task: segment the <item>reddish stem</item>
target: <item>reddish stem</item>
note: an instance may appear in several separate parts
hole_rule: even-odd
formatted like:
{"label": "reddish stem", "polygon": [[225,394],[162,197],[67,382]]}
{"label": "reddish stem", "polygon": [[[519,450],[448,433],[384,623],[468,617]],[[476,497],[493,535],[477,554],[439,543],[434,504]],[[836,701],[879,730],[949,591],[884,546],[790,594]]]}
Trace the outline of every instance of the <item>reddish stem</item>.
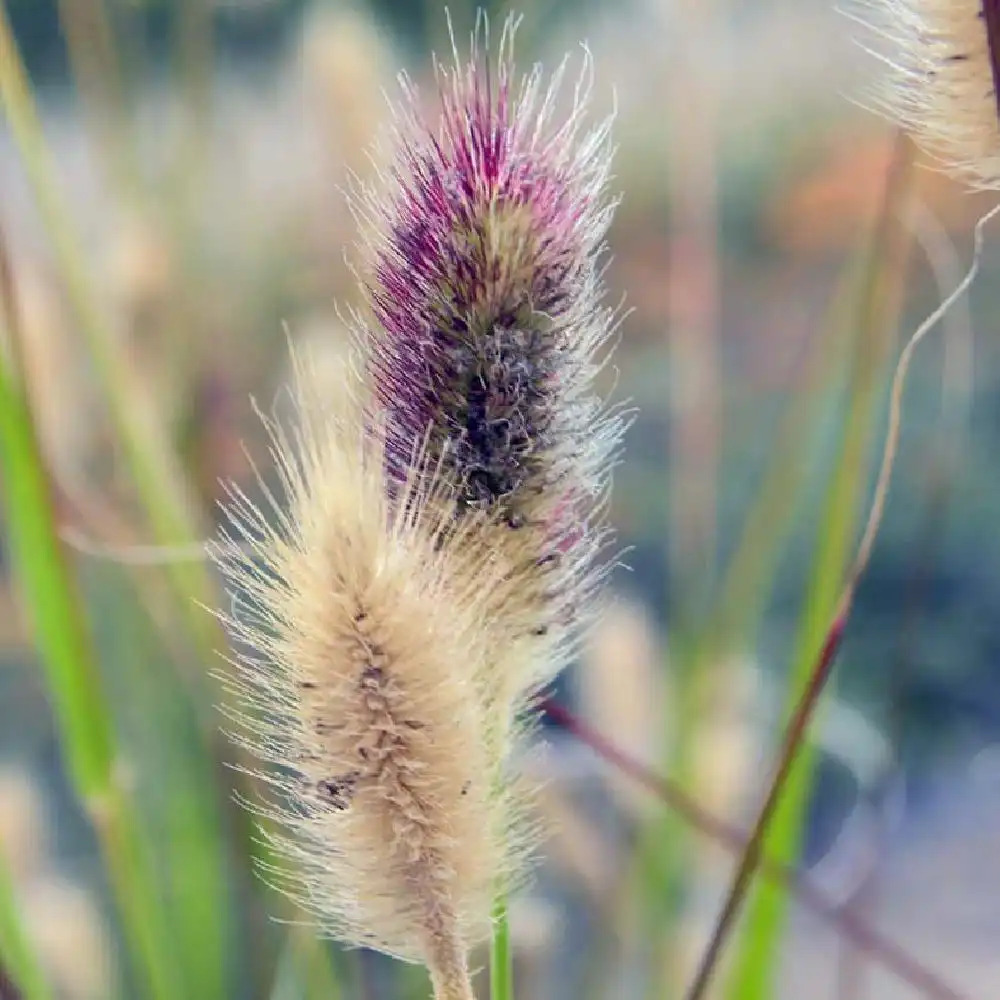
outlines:
{"label": "reddish stem", "polygon": [[848,606],[838,613],[827,634],[817,662],[788,726],[782,744],[777,770],[771,782],[766,799],[758,815],[709,943],[703,955],[695,978],[687,994],[687,1000],[702,1000],[715,970],[729,931],[737,916],[751,881],[760,863],[764,835],[774,814],[809,724],[831,671],[842,639],[849,611]]}
{"label": "reddish stem", "polygon": [[[788,888],[805,907],[833,923],[857,948],[878,959],[904,981],[934,1000],[968,1000],[892,940],[870,926],[857,915],[838,906],[788,864],[762,856],[759,831],[758,840],[752,861],[766,876]],[[744,860],[751,855],[747,839],[741,830],[711,814],[667,778],[659,775],[623,751],[560,704],[546,697],[540,705],[549,718],[590,747],[601,757],[655,794],[662,801],[702,832],[738,852],[743,852]],[[838,629],[832,629],[824,646],[823,657],[831,663],[845,623],[841,619]],[[799,728],[803,731],[807,720],[801,706],[796,718],[803,715]],[[817,696],[822,687],[821,682],[816,688]]]}

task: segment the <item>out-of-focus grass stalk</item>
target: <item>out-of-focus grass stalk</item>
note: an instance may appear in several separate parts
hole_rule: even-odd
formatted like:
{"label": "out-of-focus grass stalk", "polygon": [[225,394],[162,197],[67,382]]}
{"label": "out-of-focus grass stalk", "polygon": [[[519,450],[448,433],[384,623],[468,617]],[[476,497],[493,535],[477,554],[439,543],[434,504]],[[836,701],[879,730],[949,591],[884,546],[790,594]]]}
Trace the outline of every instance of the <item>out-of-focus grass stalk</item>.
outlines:
{"label": "out-of-focus grass stalk", "polygon": [[[826,409],[831,370],[839,368],[848,355],[845,338],[857,310],[848,305],[872,293],[859,289],[859,273],[864,283],[871,281],[870,258],[884,262],[891,249],[890,214],[897,211],[900,195],[887,190],[882,221],[863,264],[851,263],[832,300],[822,330],[804,367],[803,376],[782,419],[775,447],[719,588],[715,605],[695,634],[681,633],[671,646],[674,670],[688,680],[678,692],[682,705],[674,713],[680,728],[671,767],[680,787],[688,788],[692,763],[684,751],[708,691],[716,685],[715,666],[750,643],[769,594],[783,544],[792,529],[794,509],[799,505],[808,465],[803,456]],[[663,897],[676,898],[685,861],[677,819],[667,813],[654,822],[640,839],[638,875],[646,901],[647,920],[663,922],[672,906]],[[653,973],[650,996],[659,996],[664,988],[676,989],[675,970],[667,968]],[[906,187],[908,159],[894,174],[894,187]]]}
{"label": "out-of-focus grass stalk", "polygon": [[[0,99],[52,245],[74,314],[98,375],[117,436],[122,444],[127,468],[155,542],[168,548],[202,536],[191,524],[191,508],[184,474],[127,361],[111,340],[89,281],[82,249],[62,203],[24,66],[11,30],[4,0],[0,0]],[[187,910],[176,926],[184,947],[174,960],[194,973],[200,997],[226,996],[224,945],[226,894],[221,865],[217,862],[218,832],[214,820],[204,830],[198,912]],[[215,620],[195,603],[211,604],[211,583],[202,562],[169,562],[165,569],[201,662],[208,662],[222,643]],[[203,696],[192,699],[204,731],[215,733],[214,720],[210,721],[213,701],[200,674],[189,676]],[[117,834],[123,838],[128,831],[123,828]],[[138,930],[153,925],[143,921]]]}
{"label": "out-of-focus grass stalk", "polygon": [[[727,789],[699,789],[701,763],[689,749],[698,740],[710,751],[715,745],[702,737],[702,726],[717,726],[713,706],[741,689],[742,651],[753,647],[756,629],[763,615],[786,541],[794,529],[810,465],[804,457],[829,406],[830,388],[847,362],[845,347],[847,290],[856,286],[856,263],[848,268],[831,300],[820,334],[815,339],[801,369],[801,380],[785,409],[752,507],[741,528],[739,540],[726,567],[711,611],[688,640],[674,643],[673,662],[677,673],[685,678],[675,713],[679,734],[674,765],[676,780],[687,788],[698,788],[703,795],[728,795]],[[678,862],[685,865],[689,887],[696,887],[695,879],[712,879],[718,862],[716,851],[695,848],[694,857],[678,854]],[[680,989],[693,970],[694,954],[678,955],[660,978],[652,981],[655,988]],[[661,867],[660,877],[643,876],[646,892],[662,892],[678,883],[677,875],[662,870],[663,859],[651,856],[651,865]],[[677,839],[675,818],[665,814],[654,831],[653,855],[664,852],[662,845]],[[693,925],[687,941],[695,943],[700,929]],[[714,807],[723,813],[728,807],[720,801]]]}
{"label": "out-of-focus grass stalk", "polygon": [[[677,11],[686,42],[680,61],[670,67],[668,91],[680,96],[670,106],[672,142],[667,174],[669,210],[669,274],[667,343],[670,383],[666,543],[672,626],[677,633],[690,630],[701,616],[716,572],[718,485],[722,417],[721,368],[718,329],[718,125],[717,98],[712,87],[690,85],[702,66],[701,56],[711,48],[723,0],[684,0]],[[669,897],[643,906],[647,926],[654,928],[656,962],[668,970],[678,965],[677,937],[672,930],[677,901],[689,882],[690,854],[695,847],[671,816],[671,836],[654,847],[660,868],[674,872]],[[673,734],[673,757],[685,757],[691,726],[681,725]],[[683,690],[691,675],[678,671],[679,688]],[[654,970],[650,984],[659,991],[660,970]],[[639,896],[649,899],[647,879]],[[666,863],[665,852],[673,854],[673,862]]]}
{"label": "out-of-focus grass stalk", "polygon": [[[876,428],[880,381],[900,307],[902,286],[910,243],[898,222],[900,209],[910,195],[912,154],[902,140],[888,182],[878,230],[873,240],[858,305],[857,344],[851,394],[841,433],[837,458],[831,469],[825,507],[819,523],[816,554],[800,624],[789,682],[789,715],[800,700],[817,662],[817,652],[829,638],[830,622],[842,590],[868,474],[868,456]],[[766,1000],[772,995],[787,911],[787,894],[762,884],[752,889],[728,993],[734,1000]],[[772,820],[760,844],[765,853],[784,863],[797,858],[813,779],[814,754],[806,742],[799,747]]]}
{"label": "out-of-focus grass stalk", "polygon": [[277,963],[274,981],[269,996],[269,1000],[301,1000],[306,997],[322,1000],[339,1000],[343,993],[331,962],[327,945],[308,927],[297,927],[289,930]]}
{"label": "out-of-focus grass stalk", "polygon": [[[213,41],[211,4],[206,0],[180,0],[175,6],[174,63],[180,92],[183,99],[184,127],[173,166],[177,201],[172,212],[176,238],[197,247],[200,224],[199,216],[202,188],[206,173],[208,139],[211,134],[211,92]],[[174,359],[183,365],[185,358]]]}
{"label": "out-of-focus grass stalk", "polygon": [[[856,264],[851,265],[831,300],[821,332],[815,339],[801,369],[801,379],[782,416],[773,447],[752,506],[741,527],[739,540],[724,572],[712,608],[686,642],[674,643],[674,666],[684,680],[674,714],[679,735],[674,764],[678,778],[687,788],[697,789],[702,801],[720,799],[712,804],[719,814],[728,814],[739,788],[712,783],[713,761],[706,776],[703,755],[719,753],[713,733],[719,727],[718,712],[742,711],[744,650],[753,648],[756,631],[766,607],[785,544],[794,529],[810,467],[805,457],[830,404],[831,386],[840,382],[849,359],[845,341],[848,328],[845,290],[857,287]],[[718,852],[710,845],[696,845],[682,856],[688,891],[711,891],[718,869]],[[687,953],[679,954],[665,974],[663,986],[678,990],[693,972],[700,928],[696,912],[688,934],[681,936],[689,944]],[[671,817],[664,817],[661,837],[668,839]]]}
{"label": "out-of-focus grass stalk", "polygon": [[103,0],[59,0],[59,16],[76,85],[91,113],[98,130],[97,152],[104,158],[108,175],[119,195],[135,192],[138,180],[131,152],[121,67],[118,60],[113,29]]}
{"label": "out-of-focus grass stalk", "polygon": [[668,542],[671,594],[682,617],[698,612],[710,587],[715,569],[717,521],[717,477],[720,458],[722,407],[718,318],[718,223],[717,102],[711,87],[689,85],[701,65],[700,56],[713,45],[712,33],[719,22],[722,0],[685,0],[679,5],[685,44],[680,64],[672,69],[673,93],[680,95],[672,110],[674,138],[668,176],[670,213],[668,350],[671,375],[669,463],[670,472]]}
{"label": "out-of-focus grass stalk", "polygon": [[194,117],[192,139],[204,138],[204,131],[197,126],[204,124],[204,116],[209,104],[212,67],[212,13],[210,4],[204,0],[181,0],[177,6],[177,65],[189,112]]}
{"label": "out-of-focus grass stalk", "polygon": [[823,412],[832,374],[844,366],[849,290],[857,286],[856,265],[851,265],[833,298],[827,319],[802,371],[801,382],[782,417],[766,468],[751,508],[742,525],[739,540],[723,576],[717,600],[706,625],[699,636],[693,659],[700,664],[711,663],[753,644],[755,627],[761,619],[784,545],[794,527],[796,510],[800,505],[810,464],[798,459],[805,454]]}
{"label": "out-of-focus grass stalk", "polygon": [[53,994],[22,925],[14,889],[6,858],[0,852],[0,952],[3,956],[3,970],[12,980],[22,1000],[52,1000]]}
{"label": "out-of-focus grass stalk", "polygon": [[[760,865],[761,873],[794,894],[802,905],[828,920],[856,948],[873,959],[877,959],[915,989],[937,1000],[961,1000],[960,995],[919,960],[867,923],[857,914],[843,908],[837,901],[828,899],[795,866],[778,862],[763,855]],[[735,852],[745,850],[746,838],[744,832],[706,810],[696,798],[684,791],[672,781],[657,774],[555,701],[544,698],[542,707],[548,717],[597,753],[600,757],[643,786],[705,836]]]}
{"label": "out-of-focus grass stalk", "polygon": [[[185,543],[201,535],[192,528],[189,501],[184,475],[121,353],[115,350],[89,283],[82,249],[59,196],[50,159],[21,57],[11,30],[4,0],[0,0],[0,99],[52,245],[71,306],[105,392],[105,398],[116,433],[123,446],[127,467],[157,543],[168,546]],[[205,569],[200,563],[169,562],[166,569],[178,593],[189,626],[205,651],[216,647],[217,630],[211,618],[194,605],[195,599],[209,604],[210,587]]]}
{"label": "out-of-focus grass stalk", "polygon": [[513,1000],[513,958],[511,949],[507,903],[505,896],[498,896],[493,908],[493,927],[490,945],[490,1000]]}
{"label": "out-of-focus grass stalk", "polygon": [[[679,633],[672,645],[672,668],[686,680],[677,693],[682,706],[670,712],[680,730],[673,751],[673,759],[665,763],[681,786],[688,787],[692,763],[684,748],[692,738],[709,689],[719,686],[713,667],[753,642],[753,632],[769,595],[783,545],[794,526],[794,512],[801,502],[801,493],[810,464],[802,459],[828,406],[828,389],[832,373],[843,365],[848,314],[846,308],[848,290],[856,287],[857,264],[850,264],[831,299],[826,316],[803,367],[803,378],[788,404],[750,513],[745,518],[738,542],[726,568],[713,609],[694,634]],[[640,839],[637,876],[639,892],[647,897],[647,920],[662,925],[665,914],[664,897],[675,898],[688,856],[677,842],[680,835],[676,817],[666,814],[654,819]],[[659,996],[662,989],[676,989],[676,970],[665,968],[651,978],[652,995]]]}
{"label": "out-of-focus grass stalk", "polygon": [[172,1000],[179,995],[174,966],[168,956],[172,951],[142,853],[131,805],[119,786],[116,772],[113,722],[106,703],[79,594],[60,546],[51,492],[29,405],[14,367],[17,361],[19,336],[11,273],[5,250],[0,243],[0,294],[10,350],[0,354],[0,460],[12,565],[30,620],[62,742],[69,777],[75,792],[94,825],[121,916],[121,926],[144,984],[144,994],[153,1000]]}
{"label": "out-of-focus grass stalk", "polygon": [[[144,835],[160,868],[167,917],[172,923],[187,992],[213,1000],[231,996],[222,965],[230,926],[227,859],[218,800],[218,763],[198,737],[199,722],[193,699],[180,696],[177,672],[171,668],[171,655],[165,648],[163,628],[151,619],[144,596],[136,592],[135,581],[113,566],[101,564],[87,568],[97,647],[108,667],[117,705],[123,706],[122,736],[144,773],[162,775],[153,788],[143,787],[138,793]],[[251,975],[244,963],[241,975]]]}

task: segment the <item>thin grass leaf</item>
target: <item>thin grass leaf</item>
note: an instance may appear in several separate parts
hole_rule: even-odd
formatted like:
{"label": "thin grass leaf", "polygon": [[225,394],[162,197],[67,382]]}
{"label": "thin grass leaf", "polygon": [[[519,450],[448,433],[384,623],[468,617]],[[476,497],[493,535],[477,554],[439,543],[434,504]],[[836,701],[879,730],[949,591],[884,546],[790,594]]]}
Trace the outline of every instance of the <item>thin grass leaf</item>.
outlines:
{"label": "thin grass leaf", "polygon": [[[880,379],[900,303],[900,288],[908,254],[908,243],[894,221],[900,200],[909,196],[911,154],[900,146],[900,154],[888,184],[881,224],[873,241],[859,302],[859,323],[850,398],[841,432],[837,458],[830,473],[826,504],[819,523],[816,554],[800,624],[789,682],[788,717],[792,714],[809,682],[842,590],[868,474],[868,458],[875,428]],[[736,961],[729,981],[728,994],[734,1000],[768,1000],[773,991],[788,908],[787,892],[759,883],[750,894]],[[807,742],[798,749],[782,794],[761,845],[765,853],[782,863],[793,863],[798,856],[814,775],[815,754]]]}
{"label": "thin grass leaf", "polygon": [[227,984],[218,981],[217,956],[226,952],[233,923],[232,899],[227,887],[231,873],[216,796],[220,768],[199,739],[199,715],[165,652],[161,630],[152,622],[130,579],[115,567],[98,563],[88,575],[97,646],[110,687],[114,690],[122,742],[141,773],[159,776],[155,782],[141,782],[136,793],[146,841],[157,870],[165,873],[166,894],[165,910],[180,950],[180,973],[189,996],[232,996]]}
{"label": "thin grass leaf", "polygon": [[274,980],[269,996],[270,1000],[304,1000],[315,997],[324,1000],[339,1000],[344,995],[326,943],[320,940],[308,928],[292,927],[287,934],[277,963]]}
{"label": "thin grass leaf", "polygon": [[[760,869],[764,876],[786,887],[803,906],[831,922],[859,953],[881,961],[904,981],[936,1000],[960,1000],[960,995],[934,972],[905,950],[865,922],[857,913],[844,909],[837,901],[828,899],[793,866],[778,863],[765,856],[761,858]],[[746,836],[744,832],[712,814],[669,779],[662,777],[623,751],[612,742],[552,699],[545,699],[542,706],[547,716],[590,748],[603,759],[644,787],[701,834],[739,853],[746,848]]]}
{"label": "thin grass leaf", "polygon": [[[688,744],[696,730],[699,708],[704,703],[706,683],[715,683],[714,666],[751,645],[772,590],[780,559],[803,503],[809,453],[830,410],[828,387],[831,377],[849,364],[845,341],[848,319],[846,301],[857,280],[854,262],[845,271],[827,309],[821,332],[803,367],[803,379],[788,404],[757,491],[754,504],[744,520],[737,545],[725,568],[714,607],[695,635],[675,635],[672,643],[670,668],[682,682],[670,695],[681,703],[664,705],[665,716],[675,719],[677,730],[669,766],[681,788],[691,786],[685,776],[691,765]],[[651,933],[672,933],[675,906],[679,904],[687,871],[689,844],[686,830],[670,812],[656,817],[640,839],[634,864],[636,890],[644,897],[645,918]],[[663,976],[652,976],[650,983],[651,999],[667,986]]]}
{"label": "thin grass leaf", "polygon": [[[25,69],[7,15],[5,2],[0,0],[0,101],[49,238],[73,314],[95,366],[115,432],[121,442],[130,482],[134,485],[156,543],[168,546],[182,544],[203,536],[192,523],[192,507],[185,476],[166,439],[150,413],[146,399],[123,355],[114,349],[90,282],[80,241],[62,201]],[[191,632],[205,651],[218,647],[217,632],[211,618],[198,610],[193,601],[207,602],[211,589],[205,568],[199,563],[169,562],[166,570],[177,592]]]}
{"label": "thin grass leaf", "polygon": [[[121,355],[114,351],[89,281],[82,248],[59,196],[54,173],[24,67],[8,21],[5,4],[0,0],[0,99],[50,239],[75,317],[95,366],[118,438],[122,443],[130,482],[134,485],[156,543],[170,548],[202,535],[193,527],[184,473],[145,404],[140,387]],[[202,883],[196,906],[180,918],[180,934],[184,944],[178,963],[193,969],[200,997],[227,997],[223,928],[227,909],[222,865],[217,863],[220,846],[218,817],[208,811],[198,837],[205,848]],[[223,644],[215,621],[196,604],[210,604],[211,582],[203,564],[170,562],[166,571],[197,652],[196,660],[206,663]],[[191,678],[197,690],[192,702],[201,720],[203,756],[209,757],[209,732],[214,734],[213,699],[200,672]],[[69,642],[55,630],[49,643]],[[83,681],[91,693],[98,687]]]}
{"label": "thin grass leaf", "polygon": [[3,958],[0,974],[5,974],[11,978],[22,1000],[52,1000],[53,994],[22,925],[14,889],[6,860],[0,853],[0,954]]}
{"label": "thin grass leaf", "polygon": [[160,904],[152,890],[136,838],[132,812],[116,782],[113,725],[105,700],[78,591],[60,546],[50,490],[29,407],[15,377],[11,362],[16,355],[15,312],[6,256],[0,246],[0,289],[12,350],[6,354],[0,351],[0,467],[13,573],[27,610],[63,745],[63,753],[74,790],[94,824],[122,919],[122,927],[141,971],[146,995],[155,1000],[172,1000],[177,994],[172,964],[167,958],[172,946],[161,930]]}

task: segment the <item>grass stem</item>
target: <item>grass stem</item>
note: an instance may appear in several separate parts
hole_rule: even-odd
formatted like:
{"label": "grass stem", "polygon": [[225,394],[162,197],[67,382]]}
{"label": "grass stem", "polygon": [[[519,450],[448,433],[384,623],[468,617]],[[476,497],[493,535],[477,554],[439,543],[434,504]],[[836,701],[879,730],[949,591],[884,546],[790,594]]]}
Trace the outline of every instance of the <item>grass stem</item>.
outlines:
{"label": "grass stem", "polygon": [[52,1000],[53,995],[20,917],[15,888],[5,857],[0,851],[0,955],[4,956],[0,964],[0,997],[16,995],[24,1000]]}
{"label": "grass stem", "polygon": [[494,903],[493,916],[493,929],[490,944],[490,1000],[513,1000],[513,963],[510,939],[508,907],[506,897],[499,893]]}
{"label": "grass stem", "polygon": [[[832,923],[844,937],[862,952],[876,959],[915,989],[934,1000],[963,1000],[962,995],[900,946],[852,912],[827,899],[810,881],[799,874],[793,866],[760,853],[759,868],[764,876],[792,892],[803,906]],[[654,772],[627,754],[606,737],[593,729],[557,702],[545,699],[542,706],[548,717],[588,746],[606,761],[643,786],[700,832],[738,852],[747,851],[747,837],[742,831],[705,810],[675,782]]]}

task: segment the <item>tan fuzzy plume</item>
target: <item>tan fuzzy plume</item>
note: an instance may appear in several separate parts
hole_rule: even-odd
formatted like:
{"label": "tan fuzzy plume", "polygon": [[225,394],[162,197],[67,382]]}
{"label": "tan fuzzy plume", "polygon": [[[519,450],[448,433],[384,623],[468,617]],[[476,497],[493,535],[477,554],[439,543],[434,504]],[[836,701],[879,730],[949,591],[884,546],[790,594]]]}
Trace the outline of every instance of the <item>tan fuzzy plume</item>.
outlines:
{"label": "tan fuzzy plume", "polygon": [[488,20],[480,15],[466,55],[452,39],[453,63],[436,63],[437,107],[434,114],[411,80],[401,77],[402,96],[393,114],[391,167],[355,188],[352,204],[362,232],[367,313],[354,319],[372,399],[370,405],[385,427],[387,477],[405,480],[415,445],[421,442],[451,482],[456,520],[476,511],[490,513],[489,529],[475,533],[482,551],[504,559],[517,582],[495,603],[492,618],[500,623],[494,677],[514,704],[550,680],[568,660],[608,571],[604,514],[611,470],[629,415],[606,404],[597,391],[598,377],[616,334],[620,312],[605,304],[606,236],[617,200],[608,191],[612,156],[611,119],[588,121],[594,67],[586,56],[575,83],[567,87],[567,61],[548,79],[538,67],[520,74],[512,57],[518,18],[505,20],[497,47],[491,43]]}
{"label": "tan fuzzy plume", "polygon": [[1000,70],[1000,0],[857,0],[848,14],[866,26],[878,41],[871,49],[891,70],[875,101],[879,109],[899,123],[945,170],[979,189],[1000,188],[1000,106],[997,94],[997,75]]}
{"label": "tan fuzzy plume", "polygon": [[456,527],[432,470],[418,460],[402,495],[386,496],[382,439],[346,408],[337,413],[306,397],[301,376],[297,390],[298,428],[290,433],[277,421],[267,421],[285,503],[268,492],[264,511],[234,487],[227,510],[229,527],[215,553],[228,582],[233,609],[223,617],[238,647],[226,679],[235,700],[236,739],[273,768],[260,775],[275,792],[258,811],[280,829],[265,835],[282,864],[268,876],[318,918],[322,929],[339,938],[428,965],[438,998],[471,998],[465,963],[466,949],[489,934],[492,893],[512,875],[518,853],[512,828],[518,805],[502,774],[506,730],[488,692],[484,596],[503,584],[490,562],[473,561],[466,534],[477,529],[475,517]]}

